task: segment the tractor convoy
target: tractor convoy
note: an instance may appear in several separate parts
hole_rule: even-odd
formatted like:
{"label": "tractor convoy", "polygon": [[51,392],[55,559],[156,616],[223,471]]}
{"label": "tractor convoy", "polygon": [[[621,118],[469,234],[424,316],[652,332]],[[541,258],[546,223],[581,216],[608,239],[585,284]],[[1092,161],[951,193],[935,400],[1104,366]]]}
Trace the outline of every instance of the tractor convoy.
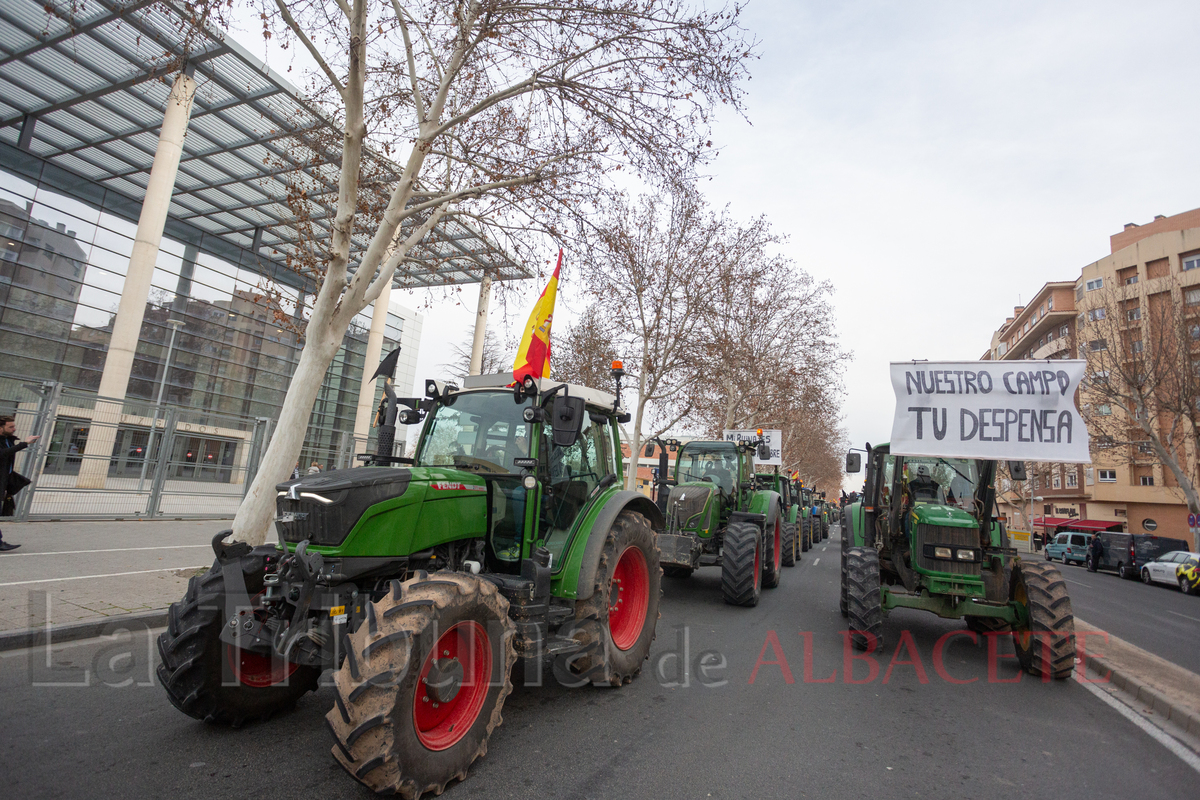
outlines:
{"label": "tractor convoy", "polygon": [[[630,418],[620,405],[620,369],[614,364],[617,393],[530,377],[514,384],[511,373],[468,377],[463,388],[427,380],[423,398],[397,398],[391,381],[397,350],[375,372],[384,378],[377,451],[362,466],[304,476],[277,485],[276,543],[259,546],[227,542],[228,530],[213,537],[214,563],[170,609],[167,629],[159,638],[158,678],[175,708],[199,720],[237,728],[291,708],[329,670],[334,702],[326,717],[334,758],[352,777],[374,791],[416,798],[465,778],[498,726],[519,660],[528,672],[548,666],[563,685],[619,687],[638,676],[654,642],[663,576],[683,580],[702,567],[719,567],[722,599],[733,606],[754,606],[814,544],[827,538],[833,509],[795,474],[762,471],[755,463],[771,456],[761,435],[749,442],[652,440],[644,455],[659,454],[656,500],[624,487],[619,425]],[[894,456],[886,446],[867,449],[866,491],[841,514],[841,608],[859,648],[882,647],[882,616],[893,607],[923,608],[981,631],[1012,630],[1022,666],[1035,673],[1064,677],[1073,665],[1072,620],[1063,582],[1052,566],[1020,561],[993,515],[993,462]],[[392,455],[396,424],[421,425],[412,459]],[[849,454],[847,472],[860,469],[858,453]]]}

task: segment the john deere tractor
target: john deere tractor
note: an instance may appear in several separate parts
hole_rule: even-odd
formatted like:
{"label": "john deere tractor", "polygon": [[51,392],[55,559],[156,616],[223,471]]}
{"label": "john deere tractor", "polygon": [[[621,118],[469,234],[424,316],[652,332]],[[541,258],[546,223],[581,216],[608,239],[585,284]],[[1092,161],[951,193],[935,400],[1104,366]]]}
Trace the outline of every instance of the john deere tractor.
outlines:
{"label": "john deere tractor", "polygon": [[[1047,563],[1022,561],[1009,544],[1003,522],[995,518],[995,461],[971,459],[892,455],[888,445],[868,446],[865,486],[860,500],[843,508],[840,612],[848,618],[851,640],[858,649],[882,647],[884,614],[897,607],[928,610],[946,619],[965,619],[969,629],[980,634],[1011,631],[1021,667],[1032,674],[1064,679],[1072,673],[1074,657],[1074,619],[1065,583],[1056,568]],[[846,472],[861,470],[861,454],[853,451],[847,455]]]}
{"label": "john deere tractor", "polygon": [[[595,389],[530,378],[510,389],[512,375],[469,377],[463,390],[429,380],[423,398],[398,399],[387,380],[378,449],[365,466],[316,474],[277,485],[277,545],[226,544],[227,531],[214,537],[215,563],[207,573],[191,580],[185,598],[171,606],[167,631],[159,638],[159,679],[176,708],[206,722],[237,727],[287,709],[315,686],[322,671],[333,670],[334,704],[326,718],[334,740],[332,754],[351,776],[375,791],[416,797],[426,792],[440,793],[484,753],[511,689],[510,673],[519,656],[531,663],[552,661],[555,677],[571,685],[621,686],[638,675],[655,635],[662,579],[654,533],[664,520],[647,497],[620,488],[623,468],[615,422],[626,418],[615,396]],[[423,423],[413,460],[391,456],[396,419],[405,424]]]}
{"label": "john deere tractor", "polygon": [[722,570],[722,593],[727,604],[757,606],[763,585],[770,589],[779,585],[783,557],[785,519],[782,498],[777,491],[756,488],[754,476],[754,453],[765,459],[771,454],[761,439],[756,442],[692,441],[679,448],[674,479],[667,502],[666,530],[657,536],[665,575],[672,577],[688,577],[698,567],[719,565]]}

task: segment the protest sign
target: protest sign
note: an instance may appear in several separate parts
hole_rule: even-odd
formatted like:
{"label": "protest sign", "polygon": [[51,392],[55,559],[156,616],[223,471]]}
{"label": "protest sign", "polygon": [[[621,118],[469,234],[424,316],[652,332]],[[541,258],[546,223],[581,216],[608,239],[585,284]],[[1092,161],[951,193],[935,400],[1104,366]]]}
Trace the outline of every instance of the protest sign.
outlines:
{"label": "protest sign", "polygon": [[[771,451],[771,458],[766,460],[755,458],[755,463],[759,465],[773,465],[782,466],[781,440],[782,442],[781,430],[775,429],[771,430],[763,429],[763,438]],[[756,441],[758,437],[757,430],[723,430],[723,440],[740,443]]]}
{"label": "protest sign", "polygon": [[891,380],[897,400],[890,445],[893,454],[1072,463],[1090,463],[1087,429],[1075,405],[1075,395],[1087,364],[1081,360],[1053,360],[1047,361],[904,362],[891,364]]}

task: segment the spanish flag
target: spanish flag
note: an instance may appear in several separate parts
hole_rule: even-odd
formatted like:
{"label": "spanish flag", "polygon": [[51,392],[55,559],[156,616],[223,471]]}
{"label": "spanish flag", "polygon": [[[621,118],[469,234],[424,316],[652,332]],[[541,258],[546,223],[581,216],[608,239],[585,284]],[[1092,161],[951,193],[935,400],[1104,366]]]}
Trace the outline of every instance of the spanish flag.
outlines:
{"label": "spanish flag", "polygon": [[550,372],[551,347],[550,342],[551,325],[563,255],[563,251],[560,247],[556,267],[547,285],[534,307],[528,320],[514,364],[513,375],[515,381],[522,382],[527,375],[536,378],[548,377]]}

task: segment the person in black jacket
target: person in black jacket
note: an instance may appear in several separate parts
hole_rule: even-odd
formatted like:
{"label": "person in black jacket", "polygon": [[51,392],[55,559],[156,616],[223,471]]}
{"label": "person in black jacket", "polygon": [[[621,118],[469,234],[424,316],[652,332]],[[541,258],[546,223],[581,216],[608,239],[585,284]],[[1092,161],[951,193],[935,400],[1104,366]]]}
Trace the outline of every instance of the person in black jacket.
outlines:
{"label": "person in black jacket", "polygon": [[1089,567],[1094,571],[1100,568],[1103,554],[1103,547],[1102,542],[1098,533],[1093,535],[1089,545]]}
{"label": "person in black jacket", "polygon": [[[0,417],[0,505],[7,497],[10,478],[14,471],[15,458],[17,453],[36,441],[40,437],[34,436],[29,437],[23,441],[18,440],[15,434],[15,423],[12,416]],[[3,542],[2,532],[0,532],[0,552],[5,552],[17,549],[20,545]]]}

